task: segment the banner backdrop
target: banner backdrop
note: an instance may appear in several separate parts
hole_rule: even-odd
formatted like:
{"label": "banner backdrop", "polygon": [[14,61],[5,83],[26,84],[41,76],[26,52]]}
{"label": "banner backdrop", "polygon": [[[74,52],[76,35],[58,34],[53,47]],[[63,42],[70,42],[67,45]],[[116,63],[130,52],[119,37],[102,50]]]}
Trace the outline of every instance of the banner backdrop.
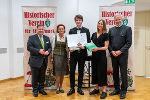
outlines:
{"label": "banner backdrop", "polygon": [[[106,21],[106,25],[108,30],[115,25],[114,16],[116,14],[120,14],[122,15],[124,19],[123,20],[123,24],[131,27],[132,29],[132,45],[129,50],[128,65],[127,73],[128,75],[128,90],[133,90],[135,89],[134,78],[134,68],[133,70],[134,66],[133,64],[134,50],[134,22],[135,10],[135,6],[106,6],[104,7],[105,6],[99,8],[100,18],[100,19],[104,19]],[[113,72],[111,63],[111,59],[109,54],[107,50],[108,69],[108,85],[109,87],[113,87]],[[121,83],[121,80],[120,81]]]}
{"label": "banner backdrop", "polygon": [[[36,34],[37,25],[40,24],[44,25],[45,29],[45,31],[44,35],[46,35],[51,38],[54,34],[56,30],[56,16],[57,12],[56,11],[56,7],[22,7],[23,27],[24,46],[24,75],[25,85],[25,89],[31,89],[32,85],[31,84],[31,73],[30,68],[28,63],[29,57],[29,52],[27,50],[27,44],[28,38],[31,34],[32,35]],[[49,89],[51,89],[55,88],[55,78],[52,73],[53,73],[52,69],[52,65],[50,63],[50,59],[47,67],[46,76],[45,87]]]}

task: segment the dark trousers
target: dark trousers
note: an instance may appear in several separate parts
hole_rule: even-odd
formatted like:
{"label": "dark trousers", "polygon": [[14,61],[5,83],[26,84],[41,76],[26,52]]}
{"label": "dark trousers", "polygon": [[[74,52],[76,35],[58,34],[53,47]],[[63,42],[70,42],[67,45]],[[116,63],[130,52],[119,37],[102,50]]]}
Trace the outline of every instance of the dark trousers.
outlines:
{"label": "dark trousers", "polygon": [[86,56],[82,54],[75,51],[76,52],[71,53],[70,56],[70,87],[73,88],[75,87],[75,73],[77,62],[78,64],[78,88],[81,88],[82,87],[83,75],[84,67]]}
{"label": "dark trousers", "polygon": [[44,59],[42,66],[39,68],[32,66],[31,67],[32,83],[33,92],[36,91],[40,90],[39,91],[45,90],[44,89],[45,75],[45,74],[47,66],[47,64]]}
{"label": "dark trousers", "polygon": [[123,53],[117,57],[114,57],[112,54],[111,56],[113,71],[113,75],[114,85],[115,89],[120,91],[120,84],[119,73],[119,69],[120,67],[121,81],[121,91],[122,91],[126,92],[127,90],[128,85],[127,80],[127,69],[128,57],[128,53]]}
{"label": "dark trousers", "polygon": [[92,55],[92,84],[98,84],[100,86],[107,86],[107,60],[106,55],[99,52],[93,52]]}

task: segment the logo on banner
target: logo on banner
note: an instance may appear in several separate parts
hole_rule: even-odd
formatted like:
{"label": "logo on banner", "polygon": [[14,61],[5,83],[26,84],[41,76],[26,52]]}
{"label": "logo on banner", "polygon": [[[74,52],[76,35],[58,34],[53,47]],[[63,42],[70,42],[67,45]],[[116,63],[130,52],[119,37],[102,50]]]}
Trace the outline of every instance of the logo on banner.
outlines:
{"label": "logo on banner", "polygon": [[127,25],[128,23],[128,19],[123,19],[122,21],[123,25]]}
{"label": "logo on banner", "polygon": [[45,23],[46,27],[49,27],[50,25],[50,20],[48,19],[46,19]]}

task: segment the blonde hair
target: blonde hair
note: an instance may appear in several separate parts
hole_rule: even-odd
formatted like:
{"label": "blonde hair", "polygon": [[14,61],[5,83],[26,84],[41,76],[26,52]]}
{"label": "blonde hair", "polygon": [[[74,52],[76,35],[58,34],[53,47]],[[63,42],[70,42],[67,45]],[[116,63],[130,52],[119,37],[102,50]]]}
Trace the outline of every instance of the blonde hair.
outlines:
{"label": "blonde hair", "polygon": [[[102,19],[98,21],[98,24],[101,20],[103,22],[103,26],[102,33],[107,33],[106,23],[105,20]],[[97,32],[101,31],[99,30],[97,26]]]}

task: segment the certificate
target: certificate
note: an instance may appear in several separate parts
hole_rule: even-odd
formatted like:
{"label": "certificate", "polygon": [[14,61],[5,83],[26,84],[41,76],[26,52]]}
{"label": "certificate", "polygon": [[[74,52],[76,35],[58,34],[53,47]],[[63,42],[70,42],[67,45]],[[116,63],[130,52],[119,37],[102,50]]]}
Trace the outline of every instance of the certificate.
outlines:
{"label": "certificate", "polygon": [[79,43],[83,46],[85,46],[85,45],[87,42],[87,37],[86,33],[81,33],[78,35],[80,35],[78,39],[79,39]]}
{"label": "certificate", "polygon": [[87,38],[86,33],[82,33],[78,34],[74,34],[68,35],[67,36],[68,47],[72,50],[76,50],[80,49],[78,46],[79,42],[82,46],[86,46],[85,45],[87,42]]}

